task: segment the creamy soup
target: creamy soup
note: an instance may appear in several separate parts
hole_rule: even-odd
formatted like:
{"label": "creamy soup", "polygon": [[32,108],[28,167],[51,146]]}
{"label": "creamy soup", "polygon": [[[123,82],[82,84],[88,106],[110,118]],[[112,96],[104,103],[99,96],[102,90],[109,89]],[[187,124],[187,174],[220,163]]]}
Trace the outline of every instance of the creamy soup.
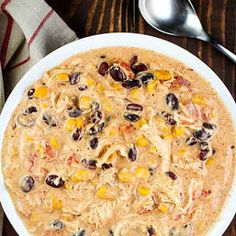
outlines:
{"label": "creamy soup", "polygon": [[206,235],[210,227],[217,219],[232,184],[235,167],[235,134],[233,124],[229,114],[216,93],[209,84],[190,68],[175,60],[151,51],[135,48],[115,47],[95,50],[81,53],[69,59],[62,64],[44,73],[41,78],[26,91],[14,112],[5,133],[2,155],[2,168],[6,185],[17,210],[27,229],[33,235],[106,236],[195,236]]}

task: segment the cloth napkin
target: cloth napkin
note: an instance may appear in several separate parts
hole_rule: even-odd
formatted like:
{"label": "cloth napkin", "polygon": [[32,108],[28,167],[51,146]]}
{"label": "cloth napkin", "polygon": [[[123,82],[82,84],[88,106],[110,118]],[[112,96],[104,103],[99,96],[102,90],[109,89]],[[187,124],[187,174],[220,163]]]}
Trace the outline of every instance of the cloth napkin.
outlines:
{"label": "cloth napkin", "polygon": [[[52,8],[51,8],[42,0],[0,0],[0,63],[0,113],[4,104],[5,98],[11,91],[24,74],[37,62],[46,55],[57,48],[67,43],[77,39],[76,35],[55,12]],[[2,231],[3,213],[0,205],[0,236]]]}

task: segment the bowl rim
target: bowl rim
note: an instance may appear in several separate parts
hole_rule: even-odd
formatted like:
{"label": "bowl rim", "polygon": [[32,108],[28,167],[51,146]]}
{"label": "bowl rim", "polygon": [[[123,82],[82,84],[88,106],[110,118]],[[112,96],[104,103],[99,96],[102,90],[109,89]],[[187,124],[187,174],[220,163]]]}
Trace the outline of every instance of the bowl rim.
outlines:
{"label": "bowl rim", "polygon": [[[61,63],[70,57],[75,55],[80,52],[86,51],[92,49],[97,49],[105,47],[111,47],[115,46],[126,47],[136,47],[155,51],[178,60],[194,70],[202,76],[205,80],[209,81],[211,85],[217,92],[230,114],[236,114],[236,105],[234,100],[227,88],[215,73],[203,62],[193,54],[177,45],[168,41],[158,38],[152,36],[134,33],[105,33],[91,36],[74,41],[59,48],[47,55],[32,67],[22,78],[17,84],[9,96],[3,108],[0,118],[1,129],[0,130],[0,144],[1,158],[2,156],[2,145],[5,131],[12,113],[18,104],[25,90],[32,84],[39,79],[44,72]],[[234,179],[232,185],[220,214],[208,232],[208,236],[222,235],[227,228],[233,218],[236,211],[236,202],[234,196],[236,196],[236,176],[234,172]],[[2,162],[0,162],[0,192],[2,207],[9,220],[18,234],[23,236],[30,235],[16,211],[13,203],[5,185],[2,170]],[[231,118],[235,128],[236,126],[236,117],[231,115]],[[19,98],[16,103],[14,98]]]}

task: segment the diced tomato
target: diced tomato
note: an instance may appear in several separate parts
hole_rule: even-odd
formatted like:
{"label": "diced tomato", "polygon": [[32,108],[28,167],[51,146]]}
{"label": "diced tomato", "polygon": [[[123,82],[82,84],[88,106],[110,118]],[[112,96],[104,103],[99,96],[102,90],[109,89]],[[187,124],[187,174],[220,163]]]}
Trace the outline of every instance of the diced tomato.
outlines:
{"label": "diced tomato", "polygon": [[181,87],[182,86],[188,87],[192,84],[187,80],[185,79],[181,76],[175,76],[174,79],[175,80],[171,82],[170,88],[173,89],[177,89]]}
{"label": "diced tomato", "polygon": [[33,154],[28,157],[29,165],[29,171],[32,172],[35,165],[36,160],[37,156],[35,152],[34,154]]}
{"label": "diced tomato", "polygon": [[44,149],[45,153],[46,154],[50,157],[54,157],[55,154],[52,148],[49,144],[46,143],[45,146],[45,151]]}
{"label": "diced tomato", "polygon": [[130,79],[134,78],[135,75],[131,69],[129,65],[130,64],[125,63],[127,62],[122,61],[120,62],[116,62],[116,64],[118,64],[123,70],[128,78],[132,78]]}
{"label": "diced tomato", "polygon": [[119,126],[121,132],[123,136],[124,137],[128,136],[127,135],[132,133],[135,129],[135,127],[130,123],[125,123],[121,125],[120,124],[120,128]]}
{"label": "diced tomato", "polygon": [[210,195],[211,194],[211,190],[202,190],[201,198],[202,197],[206,197]]}
{"label": "diced tomato", "polygon": [[72,154],[72,155],[67,158],[67,164],[70,166],[73,162],[78,163],[79,163],[77,159],[76,158],[75,153]]}

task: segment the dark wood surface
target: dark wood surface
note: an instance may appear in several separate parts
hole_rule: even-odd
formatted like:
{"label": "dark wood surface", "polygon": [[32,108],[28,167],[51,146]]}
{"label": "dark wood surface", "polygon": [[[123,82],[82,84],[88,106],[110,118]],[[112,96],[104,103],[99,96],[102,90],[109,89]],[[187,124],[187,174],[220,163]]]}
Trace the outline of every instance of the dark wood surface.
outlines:
{"label": "dark wood surface", "polygon": [[[151,35],[170,41],[188,50],[198,57],[217,73],[232,94],[236,99],[236,66],[230,60],[226,58],[220,53],[210,46],[205,43],[196,40],[170,36],[160,33],[151,28],[143,19],[139,12],[137,4],[139,0],[46,0],[47,3],[53,7],[56,11],[77,34],[79,38],[101,33],[112,32],[133,32]],[[191,0],[203,25],[210,34],[218,39],[230,50],[236,52],[236,0]],[[17,235],[5,216],[3,228],[3,236],[13,236]],[[236,216],[224,234],[224,236],[236,236]]]}

